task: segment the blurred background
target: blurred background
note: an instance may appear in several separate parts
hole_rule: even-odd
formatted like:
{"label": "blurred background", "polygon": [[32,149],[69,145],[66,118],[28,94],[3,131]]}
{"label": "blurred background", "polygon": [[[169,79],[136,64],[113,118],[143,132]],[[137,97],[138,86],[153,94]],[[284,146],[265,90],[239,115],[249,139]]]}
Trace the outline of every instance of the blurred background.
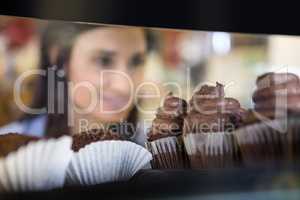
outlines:
{"label": "blurred background", "polygon": [[[268,71],[289,71],[300,74],[300,60],[297,53],[300,52],[300,37],[290,36],[250,34],[215,32],[196,31],[161,29],[150,29],[151,52],[145,66],[145,81],[152,81],[161,86],[162,94],[172,91],[176,94],[180,94],[184,99],[189,99],[194,89],[201,83],[209,83],[213,84],[217,81],[226,85],[226,96],[234,97],[240,101],[243,107],[248,108],[252,108],[251,95],[255,87],[255,81],[257,76]],[[29,69],[37,68],[39,64],[39,44],[41,34],[49,22],[44,20],[3,16],[0,17],[0,126],[17,119],[21,113],[16,106],[13,100],[13,90],[14,82],[21,73]],[[22,90],[22,99],[30,105],[32,94],[35,86],[33,80],[26,80]],[[151,110],[156,109],[159,105],[161,99],[158,98],[150,101],[145,100],[142,104],[144,110]],[[152,119],[154,114],[145,112],[140,118]],[[175,87],[166,83],[174,81],[180,85],[181,92]],[[146,93],[151,93],[151,88],[145,88]]]}

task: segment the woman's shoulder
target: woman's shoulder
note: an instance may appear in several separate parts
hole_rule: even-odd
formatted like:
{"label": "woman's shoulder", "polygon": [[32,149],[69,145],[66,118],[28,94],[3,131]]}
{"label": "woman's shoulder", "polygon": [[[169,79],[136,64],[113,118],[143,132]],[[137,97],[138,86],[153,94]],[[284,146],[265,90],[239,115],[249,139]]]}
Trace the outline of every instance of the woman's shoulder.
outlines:
{"label": "woman's shoulder", "polygon": [[19,133],[36,136],[42,136],[44,135],[46,122],[47,117],[45,115],[41,115],[33,118],[27,119],[26,119],[19,121],[12,122],[2,127],[0,127],[0,135],[3,134],[13,132]]}

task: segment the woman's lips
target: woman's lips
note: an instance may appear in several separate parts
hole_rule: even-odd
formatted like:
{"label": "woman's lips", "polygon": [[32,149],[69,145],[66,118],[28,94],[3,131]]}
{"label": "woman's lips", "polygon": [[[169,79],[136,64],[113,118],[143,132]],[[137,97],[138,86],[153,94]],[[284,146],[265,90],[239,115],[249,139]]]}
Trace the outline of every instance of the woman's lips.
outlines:
{"label": "woman's lips", "polygon": [[129,96],[124,96],[108,95],[104,94],[100,100],[102,101],[102,107],[104,111],[119,111],[125,109],[126,109],[127,106],[129,106],[129,102],[130,98]]}

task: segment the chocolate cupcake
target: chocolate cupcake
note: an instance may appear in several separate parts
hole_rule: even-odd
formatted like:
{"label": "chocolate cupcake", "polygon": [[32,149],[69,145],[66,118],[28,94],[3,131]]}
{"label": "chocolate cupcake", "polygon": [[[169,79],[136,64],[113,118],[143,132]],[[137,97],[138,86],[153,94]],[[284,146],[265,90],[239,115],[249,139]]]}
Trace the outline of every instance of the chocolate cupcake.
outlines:
{"label": "chocolate cupcake", "polygon": [[73,135],[72,138],[73,136],[72,150],[76,152],[77,152],[82,148],[89,144],[93,143],[94,142],[108,140],[121,140],[121,138],[118,133],[116,133],[111,130],[96,129],[92,129],[78,134]]}
{"label": "chocolate cupcake", "polygon": [[9,133],[4,135],[0,135],[0,192],[10,192],[50,190],[56,188],[61,188],[64,184],[66,171],[74,152],[71,149],[72,138],[68,136],[63,136],[59,138],[51,138],[45,139],[13,133]]}
{"label": "chocolate cupcake", "polygon": [[248,113],[248,116],[246,122],[248,124],[255,123],[260,121],[264,121],[282,118],[287,118],[289,114],[291,116],[296,115],[300,113],[300,87],[299,89],[300,83],[298,76],[294,74],[288,73],[267,73],[258,77],[256,82],[257,88],[253,94],[252,99],[254,103],[254,107],[253,111]]}
{"label": "chocolate cupcake", "polygon": [[299,153],[299,133],[300,111],[300,81],[297,75],[290,73],[267,73],[258,77],[256,83],[257,87],[252,97],[254,104],[254,109],[248,112],[245,121],[244,127],[239,129],[236,133],[237,139],[242,151],[242,155],[246,165],[250,166],[265,163],[273,164],[284,163],[297,160]]}
{"label": "chocolate cupcake", "polygon": [[242,124],[243,115],[245,111],[236,99],[230,98],[226,98],[224,92],[224,86],[216,82],[216,86],[211,86],[205,85],[201,87],[199,91],[195,92],[189,103],[190,107],[189,112],[185,119],[184,126],[184,142],[190,161],[192,168],[219,168],[236,166],[240,161],[239,151],[233,133],[234,130]]}
{"label": "chocolate cupcake", "polygon": [[74,155],[68,167],[66,175],[66,185],[94,185],[102,183],[125,181],[129,180],[134,174],[145,166],[149,165],[153,155],[143,147],[132,142],[123,140],[118,132],[113,130],[110,127],[105,129],[94,129],[73,135],[73,139],[72,150],[74,151]]}
{"label": "chocolate cupcake", "polygon": [[0,158],[2,157],[6,157],[8,154],[17,150],[22,146],[24,146],[28,144],[29,142],[38,140],[40,138],[36,137],[23,135],[15,133],[6,133],[8,134],[0,135]]}
{"label": "chocolate cupcake", "polygon": [[188,161],[186,153],[183,146],[182,138],[181,138],[183,127],[184,118],[186,115],[187,109],[187,105],[186,101],[180,98],[176,97],[170,92],[165,98],[164,102],[162,107],[158,108],[156,116],[149,131],[148,136],[148,142],[146,142],[146,148],[151,152],[153,156],[153,160],[151,162],[152,168],[188,168]]}

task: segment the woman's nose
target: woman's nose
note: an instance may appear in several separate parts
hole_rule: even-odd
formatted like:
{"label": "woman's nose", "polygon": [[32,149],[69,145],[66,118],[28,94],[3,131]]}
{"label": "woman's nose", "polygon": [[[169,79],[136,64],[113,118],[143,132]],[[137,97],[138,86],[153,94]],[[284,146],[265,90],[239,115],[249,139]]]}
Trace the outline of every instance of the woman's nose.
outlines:
{"label": "woman's nose", "polygon": [[[112,70],[108,72],[106,73],[108,74],[104,75],[104,79],[108,80],[105,82],[108,83],[109,83],[109,88],[117,90],[124,92],[128,92],[132,87],[133,90],[133,81],[131,77],[129,75],[126,70]],[[107,84],[104,85],[108,86]]]}

